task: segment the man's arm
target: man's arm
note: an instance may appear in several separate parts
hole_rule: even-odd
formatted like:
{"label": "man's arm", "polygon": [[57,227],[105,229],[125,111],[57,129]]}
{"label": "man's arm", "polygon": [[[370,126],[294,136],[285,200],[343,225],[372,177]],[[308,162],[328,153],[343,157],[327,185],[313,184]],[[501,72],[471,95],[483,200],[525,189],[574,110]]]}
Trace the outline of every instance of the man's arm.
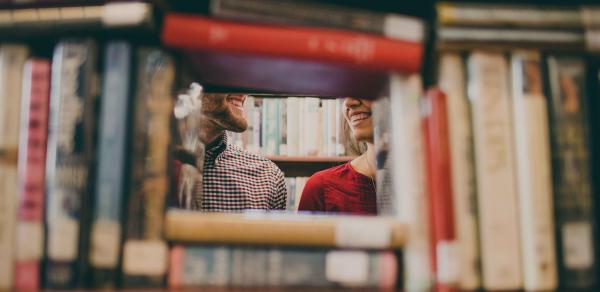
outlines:
{"label": "man's arm", "polygon": [[269,205],[269,209],[274,210],[285,210],[287,201],[287,189],[283,172],[279,168],[274,165],[274,191],[271,195],[271,199]]}

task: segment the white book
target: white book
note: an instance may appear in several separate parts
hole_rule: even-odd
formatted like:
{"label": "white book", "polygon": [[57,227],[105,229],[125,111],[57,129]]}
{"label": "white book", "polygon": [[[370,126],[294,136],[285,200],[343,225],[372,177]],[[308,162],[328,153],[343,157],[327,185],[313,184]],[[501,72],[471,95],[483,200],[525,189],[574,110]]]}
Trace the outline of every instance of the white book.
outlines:
{"label": "white book", "polygon": [[324,136],[324,132],[326,131],[325,127],[325,123],[326,119],[324,117],[324,110],[325,112],[323,100],[319,99],[319,103],[317,120],[316,121],[317,125],[315,129],[318,130],[312,134],[317,136],[317,151],[315,155],[318,156],[324,156],[325,151],[324,142],[325,138]]}
{"label": "white book", "polygon": [[307,177],[296,177],[296,186],[295,201],[294,210],[298,210],[299,206],[299,205],[303,191],[303,190],[308,179]]}
{"label": "white book", "polygon": [[524,52],[512,53],[513,120],[515,136],[515,144],[519,205],[520,203],[520,217],[521,243],[523,260],[524,284],[525,290],[553,290],[557,288],[557,271],[554,229],[552,179],[547,108],[546,98],[543,94],[543,81],[541,72],[540,55],[536,52]]}
{"label": "white book", "polygon": [[287,131],[287,101],[282,98],[277,99],[279,110],[278,116],[279,144],[279,156],[288,156],[287,143],[288,136]]}
{"label": "white book", "polygon": [[448,122],[452,180],[452,188],[457,246],[458,281],[460,289],[471,290],[478,290],[481,286],[481,273],[479,263],[479,241],[477,225],[476,195],[476,189],[471,125],[468,101],[465,88],[464,67],[460,54],[446,53],[441,56],[438,83],[440,87],[447,95]]}
{"label": "white book", "polygon": [[404,266],[409,268],[404,270],[405,287],[407,291],[429,291],[432,287],[434,279],[431,264],[431,250],[429,220],[429,208],[426,185],[424,148],[420,109],[420,98],[422,94],[422,84],[419,75],[410,75],[390,74],[390,93],[391,131],[393,150],[392,161],[393,187],[394,191],[391,204],[385,213],[396,217],[408,226],[408,239],[404,251]]}
{"label": "white book", "polygon": [[304,123],[306,119],[305,117],[307,116],[305,108],[306,108],[306,98],[298,98],[298,141],[298,155],[300,156],[304,156],[306,152],[306,144],[303,138],[305,129],[305,125]]}
{"label": "white book", "polygon": [[273,98],[263,98],[262,125],[262,136],[263,142],[262,153],[265,155],[278,155],[279,151],[279,136],[278,125],[279,121],[278,108],[278,100]]}
{"label": "white book", "polygon": [[335,105],[335,118],[334,116],[335,124],[335,129],[336,133],[335,135],[336,139],[335,144],[335,156],[341,156],[346,154],[345,145],[343,138],[344,134],[342,132],[342,123],[346,123],[345,119],[343,115],[343,102],[344,100],[340,98],[336,100]]}
{"label": "white book", "polygon": [[475,150],[478,201],[483,283],[484,289],[495,290],[517,290],[522,288],[522,280],[518,214],[511,115],[509,91],[508,68],[507,62],[502,54],[476,51],[471,54],[468,60],[468,68],[469,80],[468,89],[472,112]]}
{"label": "white book", "polygon": [[0,46],[0,290],[8,290],[12,289],[14,274],[15,248],[16,235],[15,230],[16,222],[17,200],[17,151],[19,142],[20,114],[23,69],[28,55],[28,47],[15,44]]}
{"label": "white book", "polygon": [[260,98],[256,98],[254,108],[253,107],[252,120],[253,128],[252,139],[254,142],[252,146],[250,151],[256,154],[260,153],[263,146],[262,135],[262,108],[263,100]]}
{"label": "white book", "polygon": [[288,97],[285,102],[287,103],[286,107],[287,115],[287,119],[286,123],[287,129],[287,156],[297,156],[299,153],[299,133],[300,105],[300,98],[296,97]]}
{"label": "white book", "polygon": [[244,113],[246,117],[247,123],[248,121],[248,126],[247,130],[243,134],[244,146],[247,151],[253,152],[254,142],[254,125],[253,121],[254,109],[254,97],[248,95],[244,103]]}
{"label": "white book", "polygon": [[330,100],[322,99],[321,104],[320,118],[322,125],[320,133],[321,137],[321,147],[320,156],[330,156],[329,138],[331,130],[330,119],[331,111]]}
{"label": "white book", "polygon": [[302,119],[299,123],[301,135],[299,139],[303,146],[301,155],[310,156],[317,156],[320,152],[320,134],[321,130],[320,125],[320,99],[313,97],[307,97],[302,99],[303,106]]}
{"label": "white book", "polygon": [[337,130],[339,115],[337,111],[338,109],[337,105],[338,101],[335,99],[326,100],[329,105],[327,117],[327,127],[328,131],[327,140],[327,156],[337,156],[337,147],[338,149],[337,142],[338,140],[337,135],[339,134]]}

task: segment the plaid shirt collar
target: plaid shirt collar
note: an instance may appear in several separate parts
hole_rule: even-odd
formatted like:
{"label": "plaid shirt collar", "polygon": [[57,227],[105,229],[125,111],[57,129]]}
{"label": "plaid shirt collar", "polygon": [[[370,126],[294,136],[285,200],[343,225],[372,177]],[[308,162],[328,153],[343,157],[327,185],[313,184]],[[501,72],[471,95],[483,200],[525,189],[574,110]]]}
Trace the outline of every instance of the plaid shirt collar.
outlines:
{"label": "plaid shirt collar", "polygon": [[219,157],[226,149],[227,148],[228,142],[227,136],[225,131],[223,131],[222,135],[206,146],[205,155],[205,161],[213,161]]}

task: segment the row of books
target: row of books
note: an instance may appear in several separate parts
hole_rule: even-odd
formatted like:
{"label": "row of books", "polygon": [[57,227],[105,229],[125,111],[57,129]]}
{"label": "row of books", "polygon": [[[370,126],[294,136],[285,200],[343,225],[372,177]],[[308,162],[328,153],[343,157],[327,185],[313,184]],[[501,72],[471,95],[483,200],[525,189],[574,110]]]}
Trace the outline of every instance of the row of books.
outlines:
{"label": "row of books", "polygon": [[309,177],[287,177],[285,178],[288,196],[287,206],[287,210],[294,211],[298,210],[298,208],[303,189]]}
{"label": "row of books", "polygon": [[249,97],[244,103],[245,111],[249,127],[244,133],[231,133],[232,143],[244,149],[254,153],[270,156],[343,156],[346,152],[344,146],[340,123],[344,122],[342,115],[342,99],[322,99],[314,97],[260,98]]}
{"label": "row of books", "polygon": [[[164,280],[160,276],[166,268],[167,246],[162,233],[162,220],[166,198],[170,187],[169,153],[171,137],[170,127],[175,79],[175,62],[169,55],[157,48],[135,46],[123,41],[111,41],[101,47],[92,39],[69,39],[57,43],[51,60],[33,57],[25,44],[0,44],[0,135],[1,171],[0,254],[0,288],[5,289],[36,289],[41,287],[56,288],[115,285],[117,278],[123,285],[160,284]],[[103,72],[99,73],[99,60],[103,61]],[[124,267],[122,276],[116,271],[120,265]]]}
{"label": "row of books", "polygon": [[[428,280],[435,279],[438,289],[493,290],[512,290],[597,289],[598,242],[597,237],[598,186],[593,179],[598,172],[597,131],[594,115],[598,108],[596,100],[600,95],[599,66],[588,66],[588,59],[579,55],[544,53],[534,50],[497,51],[474,50],[460,52],[440,51],[437,82],[443,91],[431,90],[417,103],[412,96],[394,90],[394,83],[408,81],[398,77],[391,77],[390,95],[376,101],[374,107],[375,137],[378,159],[377,186],[378,203],[388,205],[379,209],[382,214],[394,214],[408,225],[408,241],[405,247],[406,287],[424,287]],[[421,275],[411,272],[411,268],[430,272]]]}
{"label": "row of books", "polygon": [[179,210],[168,210],[164,224],[166,237],[171,243],[168,288],[228,287],[323,288],[369,288],[396,289],[401,283],[401,259],[398,250],[406,241],[404,225],[392,218],[364,217],[342,215],[331,216],[267,212],[250,212],[238,214],[222,213],[207,213]]}
{"label": "row of books", "polygon": [[436,5],[437,17],[437,26],[436,30],[439,46],[443,47],[462,46],[480,46],[491,43],[512,46],[534,46],[543,45],[563,49],[567,48],[584,51],[598,51],[598,34],[600,10],[598,6],[588,5],[583,6],[567,5],[502,4],[480,3],[464,3],[442,2]]}

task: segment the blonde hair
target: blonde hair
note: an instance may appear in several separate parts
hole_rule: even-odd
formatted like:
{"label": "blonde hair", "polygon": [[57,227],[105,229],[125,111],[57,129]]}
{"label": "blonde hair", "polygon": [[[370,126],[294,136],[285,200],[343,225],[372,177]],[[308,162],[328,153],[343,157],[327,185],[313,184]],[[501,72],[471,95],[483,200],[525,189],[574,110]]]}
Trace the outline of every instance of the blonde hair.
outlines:
{"label": "blonde hair", "polygon": [[367,150],[367,146],[365,142],[359,141],[356,140],[352,132],[352,130],[348,123],[343,114],[340,115],[341,121],[340,120],[342,139],[347,155],[356,156],[363,154]]}

